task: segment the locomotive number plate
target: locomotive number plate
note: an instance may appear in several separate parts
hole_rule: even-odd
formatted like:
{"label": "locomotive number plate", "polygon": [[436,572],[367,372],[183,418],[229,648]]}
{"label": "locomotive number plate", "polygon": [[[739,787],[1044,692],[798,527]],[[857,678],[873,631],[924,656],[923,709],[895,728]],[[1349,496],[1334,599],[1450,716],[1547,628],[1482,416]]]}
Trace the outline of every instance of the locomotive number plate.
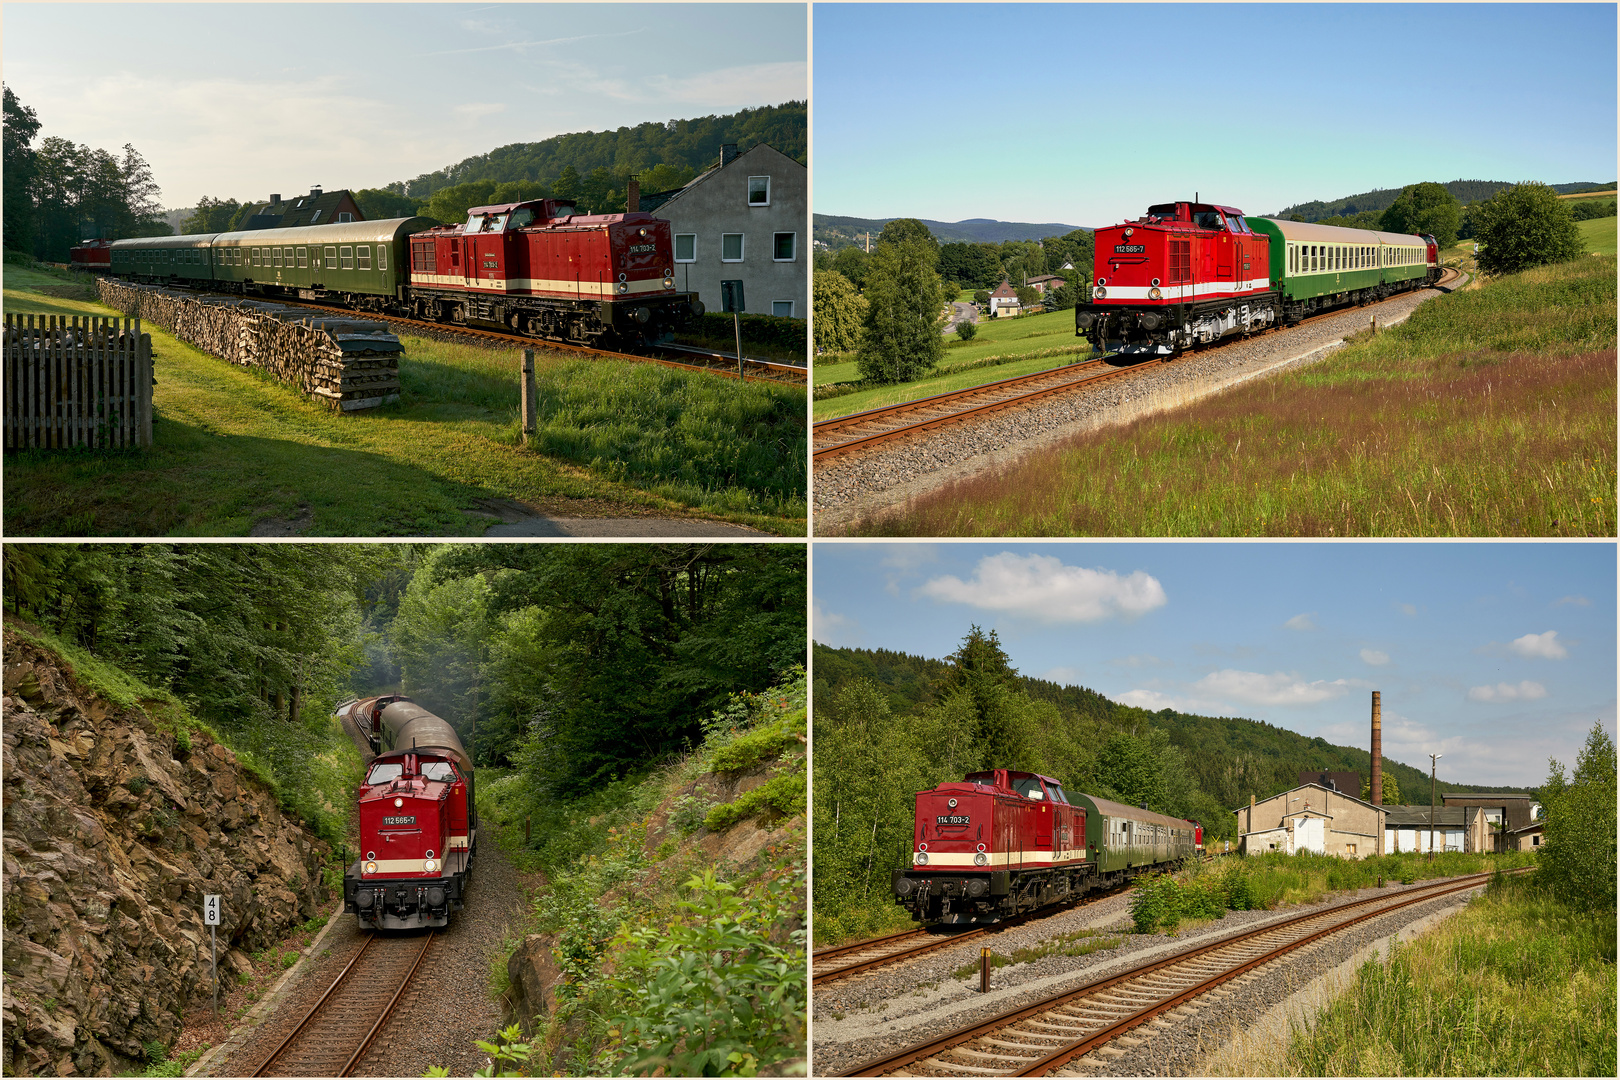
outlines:
{"label": "locomotive number plate", "polygon": [[970,815],[941,815],[936,817],[936,825],[968,825],[971,821]]}
{"label": "locomotive number plate", "polygon": [[416,825],[416,815],[403,815],[399,816],[385,816],[382,820],[383,827]]}
{"label": "locomotive number plate", "polygon": [[628,249],[629,253],[634,254],[655,252],[657,249],[655,244],[642,244],[638,245],[631,245]]}
{"label": "locomotive number plate", "polygon": [[1114,246],[1114,253],[1119,254],[1138,254],[1145,253],[1145,245],[1137,244],[1120,244]]}

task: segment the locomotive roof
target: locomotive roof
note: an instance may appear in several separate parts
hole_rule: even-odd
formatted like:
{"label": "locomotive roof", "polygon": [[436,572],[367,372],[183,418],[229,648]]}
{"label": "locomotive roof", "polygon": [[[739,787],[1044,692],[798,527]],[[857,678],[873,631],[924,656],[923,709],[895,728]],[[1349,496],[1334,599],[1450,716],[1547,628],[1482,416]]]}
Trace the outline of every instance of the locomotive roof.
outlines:
{"label": "locomotive roof", "polygon": [[1297,242],[1331,243],[1357,245],[1376,244],[1406,246],[1424,246],[1427,242],[1420,236],[1324,225],[1313,223],[1288,221],[1270,218],[1249,219],[1251,226],[1260,221],[1274,227],[1284,239]]}

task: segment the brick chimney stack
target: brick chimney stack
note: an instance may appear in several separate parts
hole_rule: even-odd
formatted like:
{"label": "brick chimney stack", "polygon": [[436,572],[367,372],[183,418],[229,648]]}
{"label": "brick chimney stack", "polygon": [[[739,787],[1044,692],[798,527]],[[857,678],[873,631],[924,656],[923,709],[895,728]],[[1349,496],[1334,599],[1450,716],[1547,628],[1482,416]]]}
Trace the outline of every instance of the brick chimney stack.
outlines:
{"label": "brick chimney stack", "polygon": [[1370,802],[1375,805],[1382,805],[1381,766],[1381,692],[1372,691],[1371,769]]}
{"label": "brick chimney stack", "polygon": [[738,144],[731,143],[729,144],[722,144],[720,155],[720,165],[722,168],[738,157]]}
{"label": "brick chimney stack", "polygon": [[634,213],[639,212],[640,192],[638,179],[632,178],[628,181],[626,209],[627,213]]}

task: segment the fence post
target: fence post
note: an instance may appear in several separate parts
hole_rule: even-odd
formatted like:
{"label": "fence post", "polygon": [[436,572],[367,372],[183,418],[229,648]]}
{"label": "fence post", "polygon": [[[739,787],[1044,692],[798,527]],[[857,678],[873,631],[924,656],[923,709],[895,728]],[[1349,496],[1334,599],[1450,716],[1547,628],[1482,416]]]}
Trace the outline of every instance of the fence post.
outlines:
{"label": "fence post", "polygon": [[521,418],[523,442],[526,446],[537,432],[536,411],[537,407],[534,356],[533,349],[523,349],[522,354],[521,377]]}

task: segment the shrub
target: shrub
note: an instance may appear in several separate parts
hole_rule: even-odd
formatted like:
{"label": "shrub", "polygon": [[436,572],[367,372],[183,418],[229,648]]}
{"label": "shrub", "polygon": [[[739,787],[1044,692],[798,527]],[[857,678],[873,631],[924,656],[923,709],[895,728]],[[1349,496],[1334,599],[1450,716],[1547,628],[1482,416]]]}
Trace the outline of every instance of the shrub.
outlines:
{"label": "shrub", "polygon": [[750,342],[802,355],[806,352],[808,339],[806,318],[788,318],[761,314],[739,313],[735,328],[732,314],[714,311],[709,311],[689,325],[689,331],[706,339],[732,339],[739,329],[745,346]]}
{"label": "shrub", "polygon": [[798,744],[798,736],[794,733],[781,726],[750,733],[716,749],[711,755],[710,766],[715,773],[738,772],[752,769],[767,761],[775,759],[790,747]]}
{"label": "shrub", "polygon": [[973,340],[978,331],[978,327],[976,323],[970,320],[964,319],[956,324],[955,330],[959,339],[965,342]]}
{"label": "shrub", "polygon": [[778,776],[746,793],[733,802],[714,807],[705,818],[705,827],[714,832],[721,831],[746,818],[760,814],[768,814],[784,817],[803,812],[806,806],[805,774],[802,769]]}
{"label": "shrub", "polygon": [[1514,273],[1545,264],[1569,261],[1580,256],[1581,246],[1570,208],[1550,186],[1531,182],[1510,188],[1475,206],[1474,218],[1477,235],[1483,246],[1478,258],[1479,266],[1489,274]]}
{"label": "shrub", "polygon": [[1550,762],[1550,777],[1541,792],[1546,809],[1545,840],[1541,850],[1537,876],[1557,899],[1576,910],[1614,913],[1616,908],[1616,754],[1614,745],[1600,724],[1594,724],[1578,757],[1571,781],[1565,784],[1563,766],[1555,760]]}

